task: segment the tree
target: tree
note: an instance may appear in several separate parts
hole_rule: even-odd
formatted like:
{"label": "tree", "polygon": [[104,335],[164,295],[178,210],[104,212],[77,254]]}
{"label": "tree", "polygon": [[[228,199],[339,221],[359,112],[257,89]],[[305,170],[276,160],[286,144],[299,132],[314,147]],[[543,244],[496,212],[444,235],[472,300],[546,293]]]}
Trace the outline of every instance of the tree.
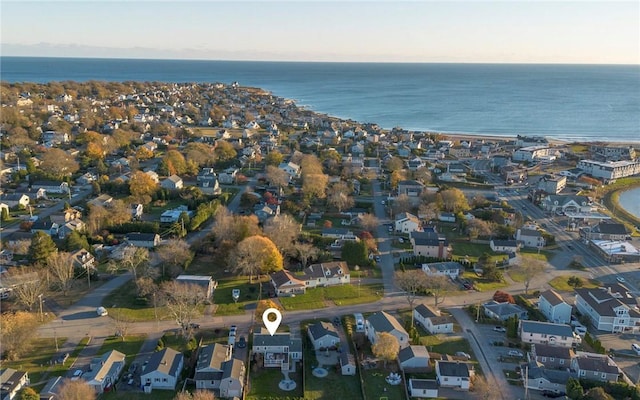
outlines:
{"label": "tree", "polygon": [[171,175],[178,174],[176,175],[184,174],[187,170],[187,164],[183,154],[176,150],[170,150],[169,149],[162,160],[159,170],[167,175]]}
{"label": "tree", "polygon": [[584,285],[583,280],[579,277],[574,275],[569,278],[568,277],[567,284],[575,289],[578,288],[582,287]]}
{"label": "tree", "polygon": [[173,318],[182,328],[183,334],[190,332],[191,323],[200,313],[200,305],[204,304],[207,299],[206,293],[203,287],[199,285],[183,283],[175,280],[164,282],[161,286],[161,299],[169,312]]}
{"label": "tree", "polygon": [[288,173],[284,170],[272,165],[267,165],[266,170],[266,177],[270,184],[279,188],[282,188],[288,186],[290,177]]}
{"label": "tree", "polygon": [[487,381],[487,379],[481,376],[476,374],[473,381],[473,392],[476,393],[477,398],[483,400],[491,400],[496,399],[501,397],[501,391],[499,385],[490,385]]}
{"label": "tree", "polygon": [[131,194],[136,200],[144,203],[145,204],[149,203],[152,195],[156,192],[157,188],[157,184],[151,176],[141,171],[135,171],[131,176],[129,183],[129,189]]}
{"label": "tree", "polygon": [[426,185],[426,184],[430,183],[432,179],[432,175],[430,170],[426,167],[419,167],[414,173],[414,179],[421,182]]}
{"label": "tree", "polygon": [[392,361],[396,359],[400,349],[400,346],[397,338],[389,333],[383,332],[377,335],[376,341],[371,348],[373,354],[377,357],[383,360],[385,368],[388,361]]}
{"label": "tree", "polygon": [[33,234],[29,248],[28,256],[31,263],[36,264],[41,264],[45,263],[49,256],[54,253],[58,251],[58,250],[50,235],[47,234],[41,231],[37,231]]}
{"label": "tree", "polygon": [[[190,246],[185,240],[179,239],[170,239],[165,241],[162,245],[157,248],[156,252],[161,261],[162,261],[163,269],[162,275],[165,276],[165,266],[169,266],[171,272],[174,268],[179,273],[184,269],[186,269],[193,259],[194,255],[190,248]],[[175,273],[171,273],[172,276],[178,275]]]}
{"label": "tree", "polygon": [[275,218],[271,218],[264,224],[264,233],[276,246],[282,254],[290,254],[293,250],[294,243],[301,230],[300,224],[291,216],[287,214],[281,214]]}
{"label": "tree", "polygon": [[80,380],[73,381],[66,378],[61,385],[59,389],[58,393],[56,397],[57,400],[96,400],[96,393],[94,389],[85,381],[80,379]]}
{"label": "tree", "polygon": [[239,242],[232,256],[234,266],[234,270],[238,273],[248,275],[251,284],[254,275],[264,274],[277,271],[283,269],[283,259],[281,254],[275,245],[269,238],[263,236],[253,235]]}
{"label": "tree", "polygon": [[137,283],[139,276],[145,276],[145,271],[149,265],[149,250],[141,247],[129,246],[124,249],[122,258],[120,262],[121,267],[126,269],[133,274],[133,281]]}
{"label": "tree", "polygon": [[298,242],[294,244],[294,251],[298,259],[301,263],[303,268],[306,268],[308,262],[317,258],[319,254],[319,249],[310,243]]}
{"label": "tree", "polygon": [[39,394],[32,388],[30,387],[23,387],[19,392],[18,400],[39,400],[40,398]]}
{"label": "tree", "polygon": [[533,278],[539,275],[545,271],[547,266],[546,263],[538,259],[526,258],[522,263],[518,265],[515,269],[522,277],[525,288],[525,294],[528,294],[529,287]]}
{"label": "tree", "polygon": [[329,189],[329,193],[327,203],[337,208],[338,212],[342,212],[342,210],[347,209],[354,206],[355,202],[352,196],[350,196],[352,190],[345,182],[339,182],[332,185]]}
{"label": "tree", "polygon": [[604,388],[600,387],[593,387],[586,392],[583,398],[585,400],[614,400],[614,397],[605,392]]}
{"label": "tree", "polygon": [[28,312],[19,311],[17,312],[5,312],[0,314],[0,332],[2,339],[2,356],[9,360],[15,360],[30,349],[31,344],[35,337],[34,333],[38,323],[35,315]]}
{"label": "tree", "polygon": [[365,213],[367,214],[363,214],[360,218],[360,226],[365,230],[371,232],[375,232],[375,229],[380,225],[380,221],[379,220],[375,215],[370,213]]}
{"label": "tree", "polygon": [[57,177],[69,176],[78,171],[79,165],[71,155],[65,151],[58,148],[49,148],[42,156],[40,165],[40,169],[49,173]]}
{"label": "tree", "polygon": [[411,327],[414,327],[414,317],[413,312],[415,299],[419,293],[424,292],[428,284],[426,274],[421,270],[411,270],[407,271],[397,271],[395,274],[395,283],[397,287],[405,292],[405,295],[411,311]]}
{"label": "tree", "polygon": [[4,280],[5,285],[13,287],[13,293],[19,303],[25,306],[30,311],[38,300],[40,295],[44,294],[47,288],[47,283],[43,276],[44,275],[43,271],[35,268],[23,267],[17,268],[10,268]]}
{"label": "tree", "polygon": [[447,276],[441,276],[436,275],[432,276],[427,276],[426,289],[433,295],[434,299],[434,306],[436,307],[444,301],[448,292],[452,291],[454,287],[450,280]]}
{"label": "tree", "polygon": [[282,154],[278,151],[277,150],[273,150],[266,155],[264,159],[266,165],[269,166],[273,166],[277,167],[279,164],[283,162],[284,158]]}
{"label": "tree", "polygon": [[74,260],[70,253],[66,252],[51,253],[46,262],[47,268],[52,277],[54,282],[63,293],[66,297],[72,286],[75,278]]}
{"label": "tree", "polygon": [[111,311],[110,315],[114,324],[116,335],[121,337],[124,342],[130,327],[130,324],[127,318],[123,314],[121,310],[117,309]]}
{"label": "tree", "polygon": [[185,146],[184,151],[188,162],[192,162],[199,166],[208,165],[213,159],[213,151],[212,147],[205,143],[191,142]]}
{"label": "tree", "polygon": [[322,199],[326,197],[326,190],[328,182],[328,175],[324,174],[304,174],[303,177],[303,185],[302,187],[304,195],[310,198],[317,198]]}
{"label": "tree", "polygon": [[404,161],[400,158],[395,156],[389,159],[386,164],[386,169],[391,172],[399,171],[399,170],[403,169],[404,165]]}
{"label": "tree", "polygon": [[584,394],[584,390],[579,380],[575,378],[569,378],[566,385],[566,393],[569,398],[575,400],[581,400]]}
{"label": "tree", "polygon": [[465,211],[469,210],[469,206],[466,198],[463,191],[459,189],[455,188],[451,188],[440,192],[444,204],[444,208],[448,211],[456,213],[460,211]]}
{"label": "tree", "polygon": [[65,249],[70,252],[82,249],[89,251],[92,250],[85,235],[81,234],[78,230],[73,230],[65,239]]}
{"label": "tree", "polygon": [[368,254],[366,244],[362,241],[357,242],[355,241],[345,241],[342,248],[341,255],[342,259],[346,262],[351,265],[364,265],[368,263]]}
{"label": "tree", "polygon": [[228,142],[223,140],[216,141],[216,147],[214,150],[215,157],[217,162],[226,162],[236,158],[237,154],[236,150],[234,149],[232,144]]}
{"label": "tree", "polygon": [[467,222],[466,229],[470,239],[473,240],[480,236],[481,237],[487,237],[491,235],[492,231],[491,227],[488,222],[478,218],[475,218]]}
{"label": "tree", "polygon": [[393,205],[393,211],[396,215],[405,212],[410,212],[413,206],[412,202],[408,195],[404,194],[401,194],[394,200]]}

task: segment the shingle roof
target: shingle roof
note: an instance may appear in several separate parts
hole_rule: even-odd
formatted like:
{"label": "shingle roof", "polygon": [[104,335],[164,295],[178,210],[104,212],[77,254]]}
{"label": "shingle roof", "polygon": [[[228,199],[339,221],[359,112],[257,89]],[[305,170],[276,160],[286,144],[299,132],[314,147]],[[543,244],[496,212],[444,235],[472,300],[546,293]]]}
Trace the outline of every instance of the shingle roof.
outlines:
{"label": "shingle roof", "polygon": [[521,320],[521,328],[523,332],[534,333],[538,333],[550,335],[569,337],[573,337],[573,331],[570,325],[564,324],[556,324],[547,322],[531,321]]}
{"label": "shingle roof", "polygon": [[[419,358],[417,357],[429,359],[429,353],[426,347],[427,346],[411,345],[400,350],[398,354],[398,358],[400,362],[404,362],[409,360],[413,358]],[[429,365],[425,365],[426,368]]]}
{"label": "shingle roof", "polygon": [[470,377],[469,366],[467,363],[456,361],[454,362],[437,360],[436,362],[439,367],[441,377],[442,376]]}
{"label": "shingle roof", "polygon": [[617,374],[620,372],[618,366],[614,364],[610,364],[608,356],[596,356],[583,354],[576,357],[576,361],[579,369],[581,370],[590,371],[602,372],[610,374]]}
{"label": "shingle roof", "polygon": [[570,359],[573,357],[574,353],[573,349],[565,347],[548,345],[542,344],[532,344],[532,353],[535,353],[535,356],[540,357],[546,357],[562,359]]}
{"label": "shingle roof", "polygon": [[309,326],[308,329],[315,341],[316,340],[327,335],[339,338],[339,336],[336,330],[332,324],[327,322],[322,321],[316,323]]}
{"label": "shingle roof", "polygon": [[628,233],[626,227],[620,223],[615,223],[602,221],[592,229],[592,232],[597,233],[610,234],[621,235],[625,235]]}
{"label": "shingle roof", "polygon": [[410,233],[410,237],[414,240],[415,245],[420,246],[438,246],[442,242],[447,247],[449,243],[447,238],[440,238],[438,234],[434,232],[423,232],[415,231]]}
{"label": "shingle roof", "polygon": [[253,347],[259,346],[263,346],[267,347],[272,346],[289,346],[289,350],[293,352],[302,352],[302,343],[301,339],[297,338],[291,338],[290,333],[277,333],[272,336],[266,332],[266,334],[260,333],[255,333],[253,337]]}
{"label": "shingle roof", "polygon": [[410,379],[410,384],[412,388],[417,389],[424,389],[431,390],[436,389],[438,388],[437,383],[437,381],[433,379]]}
{"label": "shingle roof", "polygon": [[377,333],[386,332],[391,332],[394,330],[401,332],[408,335],[405,330],[396,318],[383,311],[381,311],[373,314],[367,318],[370,325],[374,328]]}
{"label": "shingle roof", "polygon": [[179,352],[170,348],[166,348],[154,353],[150,356],[148,365],[145,370],[145,374],[153,371],[157,371],[170,376],[177,376],[180,372],[178,368],[183,357],[182,353]]}
{"label": "shingle roof", "polygon": [[419,304],[419,305],[415,307],[415,311],[421,316],[424,318],[428,318],[435,317],[438,315],[435,312],[425,305],[423,304]]}
{"label": "shingle roof", "polygon": [[550,289],[540,294],[540,297],[546,298],[544,299],[553,306],[555,306],[564,302],[563,298],[556,292],[554,290]]}

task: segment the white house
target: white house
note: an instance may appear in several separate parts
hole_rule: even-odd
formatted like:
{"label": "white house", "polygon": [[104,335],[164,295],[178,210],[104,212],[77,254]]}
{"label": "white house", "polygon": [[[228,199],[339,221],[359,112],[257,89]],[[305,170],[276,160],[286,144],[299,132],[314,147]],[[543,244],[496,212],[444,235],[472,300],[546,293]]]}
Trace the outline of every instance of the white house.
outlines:
{"label": "white house", "polygon": [[409,394],[411,397],[424,398],[438,398],[438,390],[437,381],[432,379],[415,379],[411,378],[413,379],[409,379]]}
{"label": "white house", "polygon": [[409,345],[409,335],[396,318],[383,311],[381,311],[373,314],[365,320],[365,333],[371,344],[375,344],[380,333],[385,332],[397,337],[401,350]]}
{"label": "white house", "polygon": [[301,278],[305,283],[307,288],[316,287],[349,284],[350,282],[350,273],[346,262],[342,261],[338,262],[333,262],[316,264],[312,264],[304,270],[304,274]]}
{"label": "white house", "polygon": [[306,292],[306,282],[303,280],[296,277],[288,271],[283,269],[274,273],[270,276],[272,286],[274,287],[275,293],[278,297],[283,296],[289,296],[303,294]]}
{"label": "white house", "polygon": [[640,332],[640,313],[637,308],[637,300],[624,285],[614,284],[605,288],[591,289],[576,289],[576,297],[575,304],[578,311],[583,315],[588,316],[593,326],[599,330],[614,333],[626,332],[633,333]]}
{"label": "white house", "polygon": [[417,216],[406,212],[404,212],[397,215],[395,219],[395,231],[403,233],[409,233],[420,229],[420,221]]}
{"label": "white house", "polygon": [[128,243],[133,246],[139,247],[150,248],[154,248],[160,244],[161,240],[159,234],[149,233],[128,233],[125,238]]}
{"label": "white house", "polygon": [[516,253],[519,249],[519,243],[515,240],[493,240],[493,238],[490,242],[490,247],[492,251],[502,253]]}
{"label": "white house", "polygon": [[176,282],[179,282],[184,284],[195,285],[198,287],[202,288],[204,294],[207,299],[212,298],[214,291],[217,287],[218,283],[214,280],[212,276],[189,275],[185,274],[181,274],[176,278]]}
{"label": "white house", "polygon": [[183,354],[170,348],[164,348],[164,349],[153,353],[150,357],[146,366],[143,370],[141,376],[141,384],[143,385],[145,393],[150,393],[153,389],[174,390],[178,381],[184,365],[184,359]]}
{"label": "white house", "polygon": [[90,363],[89,371],[85,372],[82,377],[87,383],[90,386],[94,389],[96,393],[100,394],[104,392],[106,388],[111,387],[116,384],[125,365],[125,354],[122,353],[115,350],[113,350],[95,358]]}
{"label": "white house", "polygon": [[300,338],[293,338],[290,333],[284,333],[278,332],[271,336],[265,329],[257,333],[254,333],[253,338],[252,353],[262,355],[264,362],[264,367],[277,367],[284,371],[288,371],[291,365],[302,360],[302,342]]}
{"label": "white house", "polygon": [[142,217],[143,213],[143,205],[140,203],[133,203],[135,204],[131,204],[131,213],[132,219],[137,220],[138,220]]}
{"label": "white house", "polygon": [[458,361],[448,361],[436,360],[436,367],[435,365],[437,381],[441,387],[449,387],[458,388],[464,390],[469,390],[471,385],[471,381],[474,375],[474,371],[473,366],[467,363]]}
{"label": "white house", "polygon": [[452,317],[448,316],[441,316],[439,311],[434,311],[422,303],[415,307],[413,312],[415,320],[421,324],[430,334],[445,333],[453,333],[453,325],[454,321]]}
{"label": "white house", "polygon": [[12,400],[16,398],[19,391],[24,387],[30,385],[30,380],[27,372],[20,371],[10,368],[4,368],[0,370],[0,383],[1,387],[0,392],[0,400]]}
{"label": "white house", "polygon": [[559,294],[551,289],[540,294],[539,298],[538,307],[548,320],[555,323],[568,324],[570,320],[572,309],[571,305],[567,304]]}
{"label": "white house", "polygon": [[398,360],[401,370],[406,371],[418,372],[419,371],[425,371],[429,369],[429,363],[430,355],[425,345],[410,345],[399,351],[398,356]]}
{"label": "white house", "polygon": [[422,269],[427,275],[434,276],[446,276],[452,279],[456,279],[460,273],[462,269],[462,265],[457,262],[453,261],[444,262],[430,263],[422,264]]}
{"label": "white house", "polygon": [[340,353],[339,359],[340,357],[340,364],[341,374],[351,376],[356,374],[356,364],[354,355],[345,349]]}
{"label": "white house", "polygon": [[166,189],[173,190],[178,190],[183,188],[184,184],[183,179],[176,175],[172,175],[162,181],[161,183],[161,187]]}
{"label": "white house", "polygon": [[308,330],[308,335],[316,351],[327,348],[336,347],[340,344],[340,339],[338,333],[333,324],[322,321],[309,325]]}
{"label": "white house", "polygon": [[300,166],[292,162],[285,163],[283,162],[277,167],[280,169],[284,171],[289,175],[290,179],[294,179],[300,177],[301,170]]}
{"label": "white house", "polygon": [[546,212],[547,211],[558,213],[565,213],[578,212],[587,213],[592,211],[592,202],[588,197],[575,195],[547,195],[542,202],[542,206]]}
{"label": "white house", "polygon": [[580,343],[582,338],[574,333],[570,325],[566,324],[557,324],[545,322],[520,320],[519,325],[519,334],[522,341],[526,343],[546,344],[565,347],[571,347]]}
{"label": "white house", "polygon": [[541,248],[545,246],[545,240],[542,235],[540,231],[533,229],[527,229],[523,228],[517,230],[516,235],[516,239],[523,247],[528,248]]}
{"label": "white house", "polygon": [[44,189],[46,192],[51,193],[67,194],[69,191],[69,187],[68,183],[64,182],[46,181],[37,181],[31,184],[31,189],[36,190]]}

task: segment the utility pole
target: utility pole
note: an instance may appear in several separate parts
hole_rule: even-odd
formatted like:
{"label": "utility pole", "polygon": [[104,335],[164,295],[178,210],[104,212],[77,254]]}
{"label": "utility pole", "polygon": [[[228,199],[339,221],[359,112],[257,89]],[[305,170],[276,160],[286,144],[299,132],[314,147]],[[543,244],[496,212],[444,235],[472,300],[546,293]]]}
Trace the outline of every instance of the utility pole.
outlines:
{"label": "utility pole", "polygon": [[54,329],[54,338],[55,342],[56,352],[59,351],[58,343],[57,339],[57,335],[56,328],[52,328]]}
{"label": "utility pole", "polygon": [[40,294],[38,295],[39,301],[40,319],[42,323],[43,321],[43,305],[42,294]]}

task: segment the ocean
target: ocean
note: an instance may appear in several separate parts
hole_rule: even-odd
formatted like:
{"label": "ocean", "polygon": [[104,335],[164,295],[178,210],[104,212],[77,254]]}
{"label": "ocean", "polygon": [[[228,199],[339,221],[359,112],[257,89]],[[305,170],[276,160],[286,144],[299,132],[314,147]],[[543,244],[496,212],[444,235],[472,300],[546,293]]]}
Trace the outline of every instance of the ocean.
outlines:
{"label": "ocean", "polygon": [[162,60],[0,57],[0,79],[9,82],[43,82],[73,80],[188,82],[238,82],[242,85],[260,87],[270,91],[275,95],[295,100],[297,104],[315,111],[361,122],[372,122],[388,129],[396,127],[412,130],[503,136],[534,135],[573,141],[640,142],[640,65],[450,64],[346,63]]}

